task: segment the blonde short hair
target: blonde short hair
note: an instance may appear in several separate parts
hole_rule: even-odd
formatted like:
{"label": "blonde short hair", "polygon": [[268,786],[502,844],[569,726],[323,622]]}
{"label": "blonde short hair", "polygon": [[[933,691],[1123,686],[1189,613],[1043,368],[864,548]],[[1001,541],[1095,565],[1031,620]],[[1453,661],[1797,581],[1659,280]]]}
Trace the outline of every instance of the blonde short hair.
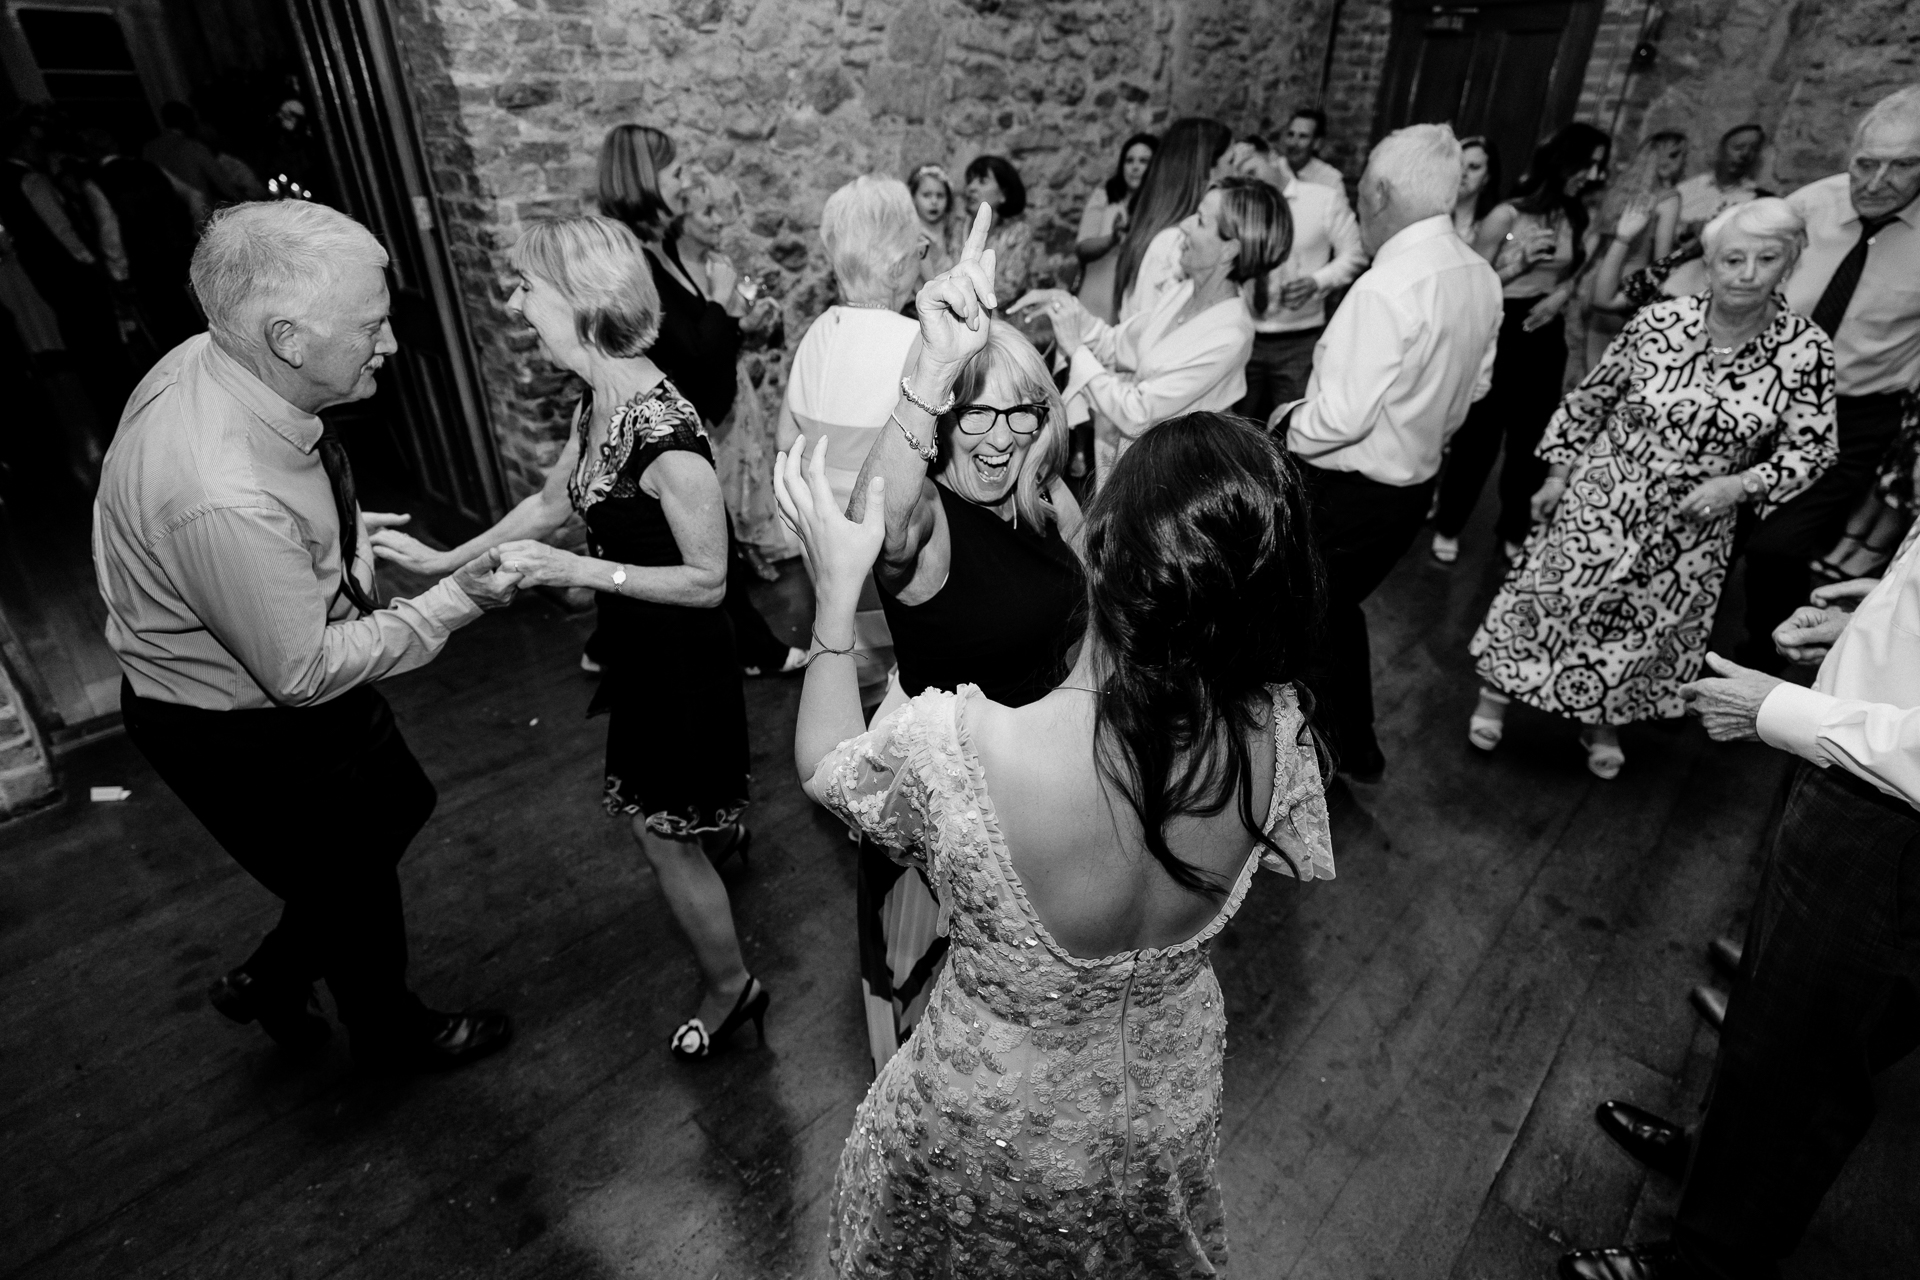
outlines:
{"label": "blonde short hair", "polygon": [[1702,246],[1709,259],[1717,250],[1728,234],[1739,233],[1782,242],[1795,260],[1807,241],[1805,220],[1784,198],[1760,197],[1725,209],[1707,223],[1701,233]]}
{"label": "blonde short hair", "polygon": [[529,224],[509,254],[513,268],[551,284],[572,306],[579,339],[611,357],[622,358],[642,355],[657,338],[661,311],[659,295],[640,241],[626,225],[610,218],[585,214],[577,217],[536,219]]}
{"label": "blonde short hair", "polygon": [[240,203],[218,210],[207,224],[191,259],[190,281],[214,335],[231,344],[248,346],[259,340],[258,327],[270,311],[295,316],[304,314],[338,279],[344,269],[358,266],[384,270],[389,260],[387,252],[364,225],[330,207],[303,200]]}
{"label": "blonde short hair", "polygon": [[820,233],[843,300],[858,303],[890,303],[889,275],[901,259],[916,248],[920,239],[919,221],[908,186],[896,179],[864,174],[836,190],[824,204]]}
{"label": "blonde short hair", "polygon": [[[987,343],[961,366],[951,391],[957,405],[972,404],[985,389],[994,371],[1005,373],[1024,403],[1045,404],[1048,416],[1023,456],[1015,484],[1015,505],[1020,518],[1036,529],[1045,529],[1052,520],[1052,508],[1041,500],[1062,472],[1066,460],[1068,428],[1065,405],[1040,353],[1013,324],[997,318],[990,320]],[[958,429],[956,414],[948,413],[937,422],[936,444],[940,450],[935,469],[944,470],[951,460],[950,436]]]}

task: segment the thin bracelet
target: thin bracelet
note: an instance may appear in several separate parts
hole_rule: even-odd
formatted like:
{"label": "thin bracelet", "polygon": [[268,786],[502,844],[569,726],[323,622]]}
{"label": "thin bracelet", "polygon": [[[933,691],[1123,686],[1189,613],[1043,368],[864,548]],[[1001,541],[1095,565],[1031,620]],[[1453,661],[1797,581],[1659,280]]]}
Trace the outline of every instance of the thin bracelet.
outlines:
{"label": "thin bracelet", "polygon": [[817,647],[810,652],[806,661],[806,665],[810,665],[818,656],[833,655],[854,656],[857,645],[851,645],[846,648],[834,648],[823,645],[815,629],[811,634],[812,644]]}
{"label": "thin bracelet", "polygon": [[908,377],[904,376],[900,379],[900,388],[903,396],[911,403],[933,418],[938,418],[953,409],[956,403],[956,396],[950,391],[944,404],[937,408],[920,399],[911,388]]}
{"label": "thin bracelet", "polygon": [[917,456],[929,464],[936,462],[938,455],[938,446],[930,443],[923,445],[917,438],[898,418],[896,413],[890,412],[889,420],[897,426]]}

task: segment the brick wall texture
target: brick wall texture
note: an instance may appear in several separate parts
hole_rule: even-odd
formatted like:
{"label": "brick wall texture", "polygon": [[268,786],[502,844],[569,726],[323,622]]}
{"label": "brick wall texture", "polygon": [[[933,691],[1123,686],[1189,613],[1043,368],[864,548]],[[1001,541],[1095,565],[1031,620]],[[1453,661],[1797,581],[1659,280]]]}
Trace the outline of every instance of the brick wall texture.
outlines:
{"label": "brick wall texture", "polygon": [[[864,171],[897,174],[930,159],[957,169],[985,151],[1010,155],[1027,181],[1034,228],[1064,268],[1080,208],[1126,134],[1189,113],[1215,114],[1239,130],[1274,130],[1294,105],[1322,98],[1331,118],[1329,158],[1355,176],[1367,147],[1389,36],[1388,0],[1182,0],[394,0],[395,19],[509,477],[524,493],[557,452],[564,427],[564,379],[540,362],[529,336],[505,315],[506,253],[526,218],[590,209],[595,152],[608,125],[635,120],[667,129],[686,156],[740,191],[744,212],[724,246],[786,309],[788,350],[831,296],[817,233],[820,208],[830,191]],[[1579,113],[1631,143],[1652,129],[1677,123],[1695,137],[1697,162],[1724,127],[1751,117],[1776,132],[1769,177],[1788,186],[1837,167],[1851,119],[1872,99],[1914,76],[1920,7],[1893,0],[1665,0],[1657,61],[1636,69],[1630,55],[1646,11],[1643,0],[1597,0],[1605,5]],[[749,369],[770,406],[782,387],[783,351],[756,354]]]}

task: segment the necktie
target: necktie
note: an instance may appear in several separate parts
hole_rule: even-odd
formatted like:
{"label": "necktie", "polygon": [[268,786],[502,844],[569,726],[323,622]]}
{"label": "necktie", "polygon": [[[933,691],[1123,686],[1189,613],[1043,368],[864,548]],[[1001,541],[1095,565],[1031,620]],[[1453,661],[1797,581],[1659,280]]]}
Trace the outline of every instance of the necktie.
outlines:
{"label": "necktie", "polygon": [[1832,337],[1836,333],[1862,277],[1872,238],[1894,218],[1890,217],[1869,221],[1863,219],[1859,239],[1838,265],[1811,314],[1811,321]]}
{"label": "necktie", "polygon": [[350,463],[343,444],[331,430],[325,430],[318,443],[317,450],[334,498],[340,533],[341,592],[354,607],[364,614],[375,612],[379,606],[352,576],[357,553],[358,520],[355,488]]}

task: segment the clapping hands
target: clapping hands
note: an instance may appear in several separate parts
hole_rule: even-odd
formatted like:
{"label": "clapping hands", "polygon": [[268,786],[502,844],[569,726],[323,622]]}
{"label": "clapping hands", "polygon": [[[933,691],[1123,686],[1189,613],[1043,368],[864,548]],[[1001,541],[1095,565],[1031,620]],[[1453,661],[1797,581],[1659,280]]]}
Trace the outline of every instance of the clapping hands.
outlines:
{"label": "clapping hands", "polygon": [[1008,310],[1015,314],[1038,307],[1050,322],[1055,340],[1060,351],[1067,357],[1084,345],[1094,318],[1075,296],[1062,289],[1048,288],[1029,291],[1014,303]]}

